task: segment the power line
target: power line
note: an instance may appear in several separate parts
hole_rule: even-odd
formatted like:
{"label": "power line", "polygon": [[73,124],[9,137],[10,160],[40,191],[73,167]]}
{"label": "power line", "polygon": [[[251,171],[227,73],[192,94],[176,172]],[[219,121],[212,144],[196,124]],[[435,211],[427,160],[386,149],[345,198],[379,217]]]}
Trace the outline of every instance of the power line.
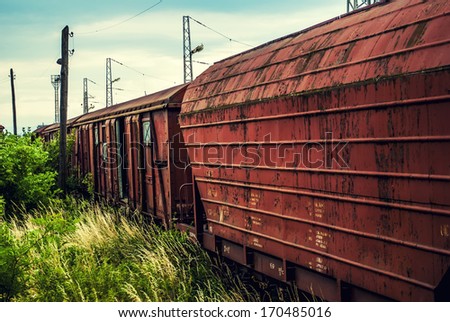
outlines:
{"label": "power line", "polygon": [[161,3],[162,3],[162,0],[159,0],[159,2],[142,11],[135,15],[122,21],[104,28],[98,29],[94,31],[77,33],[82,35],[85,34],[90,34],[99,32],[113,28],[125,23],[141,15],[157,6]]}
{"label": "power line", "polygon": [[188,17],[198,24],[221,36],[225,38],[231,42],[235,42],[240,44],[246,46],[253,48],[255,46],[250,45],[245,43],[231,38],[216,30],[195,19],[190,16]]}
{"label": "power line", "polygon": [[[28,77],[19,83],[23,86],[36,81],[36,79],[47,78],[49,69],[53,67],[55,63],[60,56],[60,54],[54,56],[54,60],[52,58],[45,69],[40,69],[43,70],[39,73],[38,74],[36,69],[36,74],[32,73],[34,74],[31,74],[26,76]],[[9,76],[3,79],[0,79],[0,83],[7,82],[9,82]]]}
{"label": "power line", "polygon": [[207,65],[209,66],[212,64],[205,62],[194,60],[191,61],[199,64]]}
{"label": "power line", "polygon": [[163,81],[164,81],[176,84],[176,82],[175,82],[160,78],[150,75],[144,73],[138,70],[123,63],[111,58],[111,60],[118,64],[131,70],[143,76],[144,76],[156,79]]}

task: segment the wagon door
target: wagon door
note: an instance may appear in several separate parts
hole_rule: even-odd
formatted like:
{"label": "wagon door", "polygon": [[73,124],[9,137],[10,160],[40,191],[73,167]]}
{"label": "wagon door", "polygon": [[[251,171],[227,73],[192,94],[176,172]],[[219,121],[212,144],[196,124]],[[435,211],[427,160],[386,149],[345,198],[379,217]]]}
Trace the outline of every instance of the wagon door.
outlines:
{"label": "wagon door", "polygon": [[80,173],[81,177],[84,177],[88,171],[88,147],[89,145],[87,131],[87,126],[84,125],[80,127],[81,133],[81,143],[79,153],[80,151]]}
{"label": "wagon door", "polygon": [[98,189],[97,191],[102,197],[107,198],[107,157],[108,159],[107,153],[108,149],[106,133],[106,124],[102,123],[98,124],[99,135],[98,154],[97,165],[98,181],[97,185]]}
{"label": "wagon door", "polygon": [[101,128],[101,125],[95,123],[94,128],[94,139],[93,168],[93,177],[94,191],[98,193],[100,190],[102,185],[101,184],[101,180],[102,176],[100,174],[101,169],[100,167],[101,161],[99,157],[101,155],[100,146],[100,137],[99,128]]}
{"label": "wagon door", "polygon": [[80,160],[81,152],[80,154],[81,146],[81,140],[82,142],[81,133],[81,128],[79,127],[77,128],[75,128],[75,136],[74,155],[73,162],[74,168],[76,171],[77,177],[79,177],[81,176],[80,169]]}
{"label": "wagon door", "polygon": [[126,160],[126,172],[128,187],[128,197],[130,206],[134,209],[141,208],[141,196],[142,192],[141,185],[141,174],[140,170],[142,167],[140,160],[142,153],[140,143],[140,135],[139,116],[130,116],[125,119],[124,146],[124,157]]}
{"label": "wagon door", "polygon": [[102,153],[103,157],[103,166],[106,172],[106,195],[108,200],[114,200],[117,195],[115,192],[114,176],[117,170],[116,165],[116,159],[117,155],[115,138],[115,119],[105,121],[106,140],[103,144],[103,149]]}
{"label": "wagon door", "polygon": [[126,172],[127,165],[126,161],[127,161],[124,157],[125,143],[123,142],[125,137],[124,133],[124,129],[123,118],[115,120],[115,142],[113,148],[115,148],[115,157],[114,178],[116,197],[120,200],[126,200],[128,193],[128,188]]}
{"label": "wagon door", "polygon": [[170,173],[168,168],[169,146],[169,141],[167,115],[167,110],[158,110],[150,114],[150,127],[152,135],[153,147],[154,178],[155,200],[156,216],[162,220],[166,226],[171,226],[171,221],[170,217],[172,213],[171,201],[170,178]]}
{"label": "wagon door", "polygon": [[87,171],[93,175],[94,175],[95,170],[95,161],[94,156],[95,152],[95,145],[94,128],[93,124],[89,124],[88,128],[89,136],[89,151],[88,155],[89,159],[89,171]]}
{"label": "wagon door", "polygon": [[134,156],[134,160],[137,161],[135,174],[136,178],[136,191],[137,195],[136,202],[136,208],[142,211],[143,207],[144,193],[143,187],[144,171],[145,166],[143,160],[144,162],[142,139],[141,117],[142,116],[138,115],[133,118],[133,136],[135,140],[136,149],[133,149]]}
{"label": "wagon door", "polygon": [[144,204],[144,208],[147,213],[154,215],[155,213],[155,207],[154,184],[154,179],[153,181],[154,173],[153,153],[152,144],[152,138],[151,123],[149,117],[143,119],[142,126],[142,136],[143,138],[142,142],[144,147],[144,156],[145,178],[143,187],[145,200]]}

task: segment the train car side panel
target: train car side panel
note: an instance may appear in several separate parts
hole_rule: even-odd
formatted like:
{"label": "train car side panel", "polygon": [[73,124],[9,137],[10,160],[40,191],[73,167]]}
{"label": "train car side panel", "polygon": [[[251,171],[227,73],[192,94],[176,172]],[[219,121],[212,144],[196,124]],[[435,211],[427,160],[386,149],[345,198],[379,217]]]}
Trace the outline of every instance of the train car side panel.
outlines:
{"label": "train car side panel", "polygon": [[450,240],[445,228],[450,224],[450,154],[450,132],[445,120],[449,120],[450,39],[444,31],[450,27],[449,1],[426,2],[399,0],[375,6],[282,38],[214,64],[188,87],[179,121],[187,144],[195,182],[204,215],[200,217],[207,236],[205,247],[216,249],[227,257],[225,250],[233,252],[233,258],[245,259],[248,266],[269,276],[284,281],[297,281],[303,290],[309,288],[317,294],[322,292],[325,299],[336,300],[392,299],[396,300],[425,301],[449,299],[439,290],[449,286]]}

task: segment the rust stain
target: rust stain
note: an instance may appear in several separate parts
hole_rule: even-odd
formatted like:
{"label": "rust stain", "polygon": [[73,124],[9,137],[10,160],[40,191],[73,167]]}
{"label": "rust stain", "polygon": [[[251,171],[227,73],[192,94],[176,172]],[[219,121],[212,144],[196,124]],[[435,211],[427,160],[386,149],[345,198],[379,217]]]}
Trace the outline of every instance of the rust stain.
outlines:
{"label": "rust stain", "polygon": [[[450,150],[450,134],[446,120],[450,119],[449,103],[450,63],[449,57],[450,3],[444,0],[402,2],[394,0],[383,4],[274,41],[217,63],[194,81],[187,90],[180,120],[185,135],[195,132],[199,145],[188,148],[191,161],[199,161],[194,150],[211,141],[211,132],[225,142],[241,142],[243,156],[213,178],[236,188],[232,191],[208,195],[215,203],[230,203],[229,221],[216,224],[222,227],[218,236],[240,245],[245,240],[249,248],[263,255],[255,269],[279,279],[286,278],[285,268],[272,258],[292,263],[297,271],[301,271],[325,285],[343,284],[396,300],[432,300],[450,265],[448,243],[450,220],[450,178],[448,173],[449,155],[441,152]],[[347,144],[342,151],[330,149],[321,143],[327,132]],[[242,168],[238,165],[255,149],[255,162]],[[341,298],[341,289],[326,287],[329,299]],[[288,147],[280,154],[269,154],[278,147]],[[203,198],[208,197],[206,183],[201,193]]]}
{"label": "rust stain", "polygon": [[427,22],[422,22],[418,24],[415,29],[408,41],[406,45],[407,49],[408,48],[412,47],[418,44],[422,41],[422,37],[424,34],[426,30],[427,24]]}

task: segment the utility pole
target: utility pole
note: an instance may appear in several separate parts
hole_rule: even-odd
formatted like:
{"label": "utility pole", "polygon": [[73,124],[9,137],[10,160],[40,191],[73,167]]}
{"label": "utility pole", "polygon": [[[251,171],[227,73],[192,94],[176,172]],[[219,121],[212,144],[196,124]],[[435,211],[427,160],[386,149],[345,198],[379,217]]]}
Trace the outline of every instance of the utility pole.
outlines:
{"label": "utility pole", "polygon": [[88,82],[90,82],[94,84],[96,84],[95,82],[87,78],[84,78],[83,81],[83,114],[84,114],[88,113],[89,109],[89,97],[90,97],[88,93]]}
{"label": "utility pole", "polygon": [[184,76],[184,83],[192,82],[193,78],[192,55],[199,52],[204,49],[203,43],[199,45],[193,49],[191,47],[190,24],[190,16],[183,16],[183,54]]}
{"label": "utility pole", "polygon": [[113,104],[113,89],[119,90],[123,90],[124,89],[117,88],[113,88],[113,83],[114,83],[120,80],[120,77],[115,79],[112,78],[112,71],[111,62],[113,61],[119,64],[123,65],[123,64],[111,58],[107,58],[106,61],[106,107],[112,106]]}
{"label": "utility pole", "polygon": [[55,92],[55,123],[59,123],[60,122],[59,111],[60,108],[59,103],[59,91],[60,79],[60,75],[51,75],[51,82],[54,88]]}
{"label": "utility pole", "polygon": [[12,99],[12,103],[13,121],[13,134],[16,135],[17,135],[17,127],[16,108],[15,94],[14,81],[15,77],[12,67],[10,70],[11,87]]}
{"label": "utility pole", "polygon": [[192,82],[193,78],[192,57],[191,43],[190,30],[190,23],[189,16],[183,16],[183,54],[184,76],[184,83]]}
{"label": "utility pole", "polygon": [[67,121],[68,90],[68,75],[69,71],[68,67],[69,49],[68,50],[69,27],[65,26],[62,32],[61,53],[62,57],[60,61],[61,65],[60,77],[61,83],[61,91],[60,114],[60,147],[59,170],[58,185],[61,190],[65,191],[66,185],[67,172],[66,151]]}
{"label": "utility pole", "polygon": [[113,83],[112,78],[111,59],[112,58],[107,58],[106,61],[106,107],[112,106],[113,105],[113,101],[112,84]]}

